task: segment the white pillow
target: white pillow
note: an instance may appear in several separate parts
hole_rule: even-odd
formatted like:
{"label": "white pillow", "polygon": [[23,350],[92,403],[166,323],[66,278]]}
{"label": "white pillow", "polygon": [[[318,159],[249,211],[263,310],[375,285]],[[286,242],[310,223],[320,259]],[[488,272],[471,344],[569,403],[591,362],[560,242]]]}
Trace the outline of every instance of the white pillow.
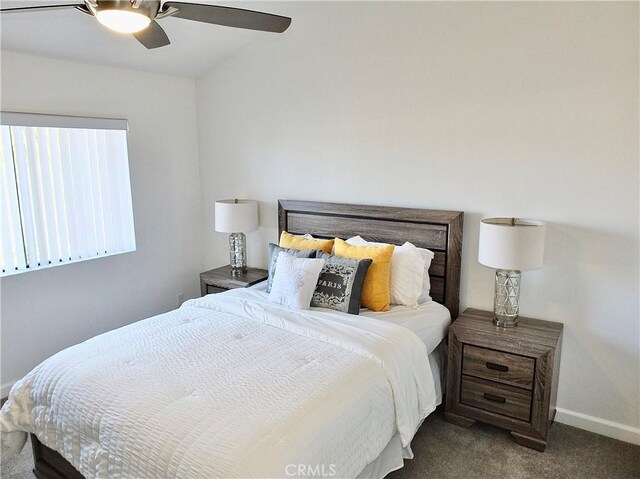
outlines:
{"label": "white pillow", "polygon": [[421,248],[416,248],[421,257],[424,261],[424,269],[422,291],[418,300],[418,304],[422,304],[432,300],[430,296],[430,282],[429,273],[428,273],[434,254],[433,252],[427,249]]}
{"label": "white pillow", "polygon": [[325,259],[305,258],[297,258],[284,252],[279,252],[277,261],[275,273],[268,300],[291,309],[309,309],[312,296],[316,287],[320,273],[325,263]]}
{"label": "white pillow", "polygon": [[[417,248],[412,243],[406,242],[403,245],[395,247],[391,260],[390,281],[390,285],[391,303],[396,305],[417,306],[419,298],[423,291],[425,261],[421,256]],[[385,246],[385,243],[368,242],[359,236],[348,238],[346,243],[357,246]]]}

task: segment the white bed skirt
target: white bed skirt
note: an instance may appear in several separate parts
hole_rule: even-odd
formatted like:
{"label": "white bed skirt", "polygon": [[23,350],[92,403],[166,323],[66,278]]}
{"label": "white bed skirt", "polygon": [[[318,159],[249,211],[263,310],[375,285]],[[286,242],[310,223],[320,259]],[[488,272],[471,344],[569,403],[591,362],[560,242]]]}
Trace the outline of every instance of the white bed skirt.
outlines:
{"label": "white bed skirt", "polygon": [[[390,473],[403,467],[405,459],[413,459],[413,453],[410,446],[403,448],[399,435],[396,433],[392,438],[376,460],[367,465],[365,469],[358,475],[357,479],[382,479]],[[445,390],[446,380],[446,365],[448,353],[448,348],[444,340],[442,341],[429,356],[430,364],[434,379],[437,405],[441,404]]]}

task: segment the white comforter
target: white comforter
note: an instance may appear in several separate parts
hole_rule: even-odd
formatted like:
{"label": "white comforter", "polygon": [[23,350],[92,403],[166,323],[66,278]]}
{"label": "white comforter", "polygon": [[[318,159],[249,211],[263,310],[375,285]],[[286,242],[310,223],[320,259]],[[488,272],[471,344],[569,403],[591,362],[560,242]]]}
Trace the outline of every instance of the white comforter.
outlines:
{"label": "white comforter", "polygon": [[436,407],[434,383],[424,342],[406,328],[381,321],[329,311],[294,312],[266,302],[263,292],[241,289],[189,301],[179,309],[109,332],[67,349],[46,360],[14,386],[0,416],[3,455],[20,451],[28,433],[35,433],[44,444],[58,451],[87,478],[179,478],[328,476],[355,477],[378,456],[396,431],[406,448],[423,419]]}

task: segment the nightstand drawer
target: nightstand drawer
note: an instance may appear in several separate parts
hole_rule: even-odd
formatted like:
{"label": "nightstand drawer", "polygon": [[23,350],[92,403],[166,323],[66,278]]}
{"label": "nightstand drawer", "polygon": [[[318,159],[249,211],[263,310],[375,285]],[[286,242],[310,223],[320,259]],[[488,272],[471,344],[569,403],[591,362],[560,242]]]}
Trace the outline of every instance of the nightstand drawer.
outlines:
{"label": "nightstand drawer", "polygon": [[533,382],[535,365],[535,359],[522,356],[464,344],[463,351],[462,372],[465,374],[531,390],[533,386]]}
{"label": "nightstand drawer", "polygon": [[207,292],[205,293],[208,294],[219,293],[223,292],[228,291],[228,289],[216,287],[211,285],[206,285]]}
{"label": "nightstand drawer", "polygon": [[523,389],[505,385],[490,381],[462,375],[460,394],[460,402],[467,405],[517,419],[526,422],[530,422],[531,400],[531,392]]}

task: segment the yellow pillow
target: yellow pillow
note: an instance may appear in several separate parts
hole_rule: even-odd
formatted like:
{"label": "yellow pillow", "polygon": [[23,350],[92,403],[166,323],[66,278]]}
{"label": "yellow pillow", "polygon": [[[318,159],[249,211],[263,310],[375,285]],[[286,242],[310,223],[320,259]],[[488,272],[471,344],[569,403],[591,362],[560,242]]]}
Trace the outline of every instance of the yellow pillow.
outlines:
{"label": "yellow pillow", "polygon": [[369,258],[373,261],[366,274],[363,287],[361,301],[362,306],[374,311],[388,311],[390,306],[390,271],[392,255],[395,247],[394,245],[380,246],[358,246],[350,245],[346,242],[336,237],[335,242],[335,255],[353,259],[360,259]]}
{"label": "yellow pillow", "polygon": [[285,248],[300,250],[320,250],[326,253],[331,253],[334,244],[334,240],[312,239],[293,235],[283,230],[280,237],[279,246]]}

